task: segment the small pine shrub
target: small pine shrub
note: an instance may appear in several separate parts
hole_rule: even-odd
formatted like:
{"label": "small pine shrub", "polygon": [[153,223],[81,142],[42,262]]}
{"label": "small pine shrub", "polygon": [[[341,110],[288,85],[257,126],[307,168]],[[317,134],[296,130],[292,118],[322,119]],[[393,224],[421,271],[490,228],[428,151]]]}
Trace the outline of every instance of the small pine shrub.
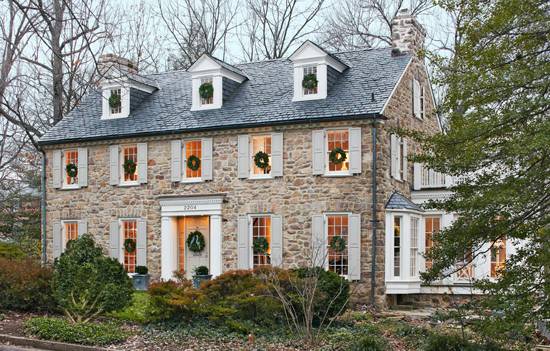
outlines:
{"label": "small pine shrub", "polygon": [[119,328],[120,327],[112,323],[96,323],[84,322],[72,324],[64,319],[59,318],[37,317],[28,320],[25,324],[25,328],[26,332],[41,339],[87,345],[94,345],[98,346],[107,345],[124,341],[130,335]]}
{"label": "small pine shrub", "polygon": [[108,316],[121,320],[126,321],[142,324],[145,324],[151,322],[150,318],[148,317],[147,312],[149,308],[150,302],[150,296],[147,292],[139,291],[134,291],[131,304],[122,310],[109,313]]}
{"label": "small pine shrub", "polygon": [[383,351],[387,349],[387,344],[380,339],[373,336],[368,335],[360,338],[356,341],[351,344],[348,351]]}
{"label": "small pine shrub", "polygon": [[178,282],[172,281],[160,282],[151,284],[148,291],[150,298],[149,305],[147,306],[146,313],[147,318],[158,321],[162,320],[179,319],[189,320],[195,316],[199,316],[203,313],[202,309],[204,301],[204,296],[200,290],[194,288],[191,282],[187,280],[182,279]]}
{"label": "small pine shrub", "polygon": [[6,243],[0,242],[0,258],[11,259],[11,260],[18,259],[22,259],[26,257],[26,255],[24,251],[18,246],[14,244],[10,243]]}
{"label": "small pine shrub", "polygon": [[39,262],[31,259],[19,260],[13,260],[4,258],[0,258],[0,309],[27,311],[51,311],[55,309],[55,304],[53,299],[51,286],[52,270],[41,266]]}
{"label": "small pine shrub", "polygon": [[433,334],[427,338],[424,346],[422,350],[425,351],[438,351],[442,350],[451,351],[502,351],[503,349],[497,345],[492,343],[488,343],[483,345],[474,343],[467,340],[464,340],[461,336],[452,334]]}

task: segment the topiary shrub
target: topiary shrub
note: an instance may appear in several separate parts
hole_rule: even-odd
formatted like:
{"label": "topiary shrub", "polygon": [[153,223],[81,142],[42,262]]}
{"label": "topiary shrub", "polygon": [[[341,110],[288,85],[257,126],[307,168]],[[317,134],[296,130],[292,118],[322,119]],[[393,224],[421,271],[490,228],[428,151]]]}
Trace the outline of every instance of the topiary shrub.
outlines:
{"label": "topiary shrub", "polygon": [[136,266],[135,269],[135,273],[137,274],[144,275],[148,274],[148,268],[145,266]]}
{"label": "topiary shrub", "polygon": [[126,340],[129,334],[121,330],[120,327],[112,323],[97,323],[81,322],[72,324],[65,320],[59,318],[37,317],[28,320],[25,324],[25,328],[26,332],[41,339],[88,345],[108,345]]}
{"label": "topiary shrub", "polygon": [[53,271],[49,268],[41,267],[39,262],[31,259],[21,260],[12,260],[4,258],[0,258],[0,309],[28,311],[51,311],[55,309],[55,304],[52,298],[51,281]]}
{"label": "topiary shrub", "polygon": [[104,313],[124,308],[130,303],[133,290],[132,283],[122,265],[117,261],[102,254],[101,248],[97,246],[90,235],[85,235],[69,242],[65,251],[55,262],[52,284],[55,298],[60,307],[72,322],[82,322]]}

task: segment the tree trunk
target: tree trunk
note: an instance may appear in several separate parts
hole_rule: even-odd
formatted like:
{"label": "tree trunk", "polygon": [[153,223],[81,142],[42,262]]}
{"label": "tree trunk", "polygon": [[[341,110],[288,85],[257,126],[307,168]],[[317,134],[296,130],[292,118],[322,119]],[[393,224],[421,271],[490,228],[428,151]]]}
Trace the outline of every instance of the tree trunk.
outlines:
{"label": "tree trunk", "polygon": [[51,39],[52,58],[51,56],[52,64],[52,77],[53,93],[52,97],[53,113],[53,125],[57,124],[63,117],[63,66],[61,44],[61,35],[63,27],[63,6],[61,3],[62,0],[53,0],[54,18],[54,22],[52,28]]}

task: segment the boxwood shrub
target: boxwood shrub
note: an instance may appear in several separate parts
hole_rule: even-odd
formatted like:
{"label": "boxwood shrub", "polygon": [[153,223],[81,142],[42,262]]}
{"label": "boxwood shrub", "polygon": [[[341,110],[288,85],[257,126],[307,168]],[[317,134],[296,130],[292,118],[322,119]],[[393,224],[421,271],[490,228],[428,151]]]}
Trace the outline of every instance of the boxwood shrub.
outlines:
{"label": "boxwood shrub", "polygon": [[46,317],[36,317],[28,320],[25,324],[25,328],[26,332],[41,339],[87,345],[95,345],[99,346],[122,342],[130,335],[122,330],[118,325],[111,323],[97,323],[85,322],[72,324],[65,319]]}

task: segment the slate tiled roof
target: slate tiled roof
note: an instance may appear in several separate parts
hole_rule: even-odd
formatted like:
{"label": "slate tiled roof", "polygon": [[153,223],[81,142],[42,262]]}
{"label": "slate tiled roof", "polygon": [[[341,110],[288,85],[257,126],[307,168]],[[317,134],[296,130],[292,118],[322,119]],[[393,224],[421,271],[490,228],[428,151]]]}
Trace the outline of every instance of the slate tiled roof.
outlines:
{"label": "slate tiled roof", "polygon": [[412,210],[419,211],[423,212],[424,210],[418,205],[414,203],[409,199],[402,194],[398,192],[394,192],[390,197],[385,207],[387,209],[407,209]]}
{"label": "slate tiled roof", "polygon": [[326,99],[306,101],[293,102],[293,64],[287,59],[282,59],[234,65],[249,78],[239,86],[231,97],[223,102],[223,107],[219,109],[198,111],[191,111],[191,84],[190,73],[183,71],[175,71],[145,76],[155,82],[159,89],[143,100],[139,106],[131,112],[128,118],[101,120],[101,92],[97,90],[86,96],[81,104],[41,138],[41,144],[52,144],[64,142],[101,139],[154,134],[167,134],[186,131],[222,129],[248,126],[281,124],[336,119],[367,118],[379,114],[411,58],[410,55],[391,56],[391,48],[384,48],[337,53],[333,55],[350,67],[343,72],[330,88]]}

